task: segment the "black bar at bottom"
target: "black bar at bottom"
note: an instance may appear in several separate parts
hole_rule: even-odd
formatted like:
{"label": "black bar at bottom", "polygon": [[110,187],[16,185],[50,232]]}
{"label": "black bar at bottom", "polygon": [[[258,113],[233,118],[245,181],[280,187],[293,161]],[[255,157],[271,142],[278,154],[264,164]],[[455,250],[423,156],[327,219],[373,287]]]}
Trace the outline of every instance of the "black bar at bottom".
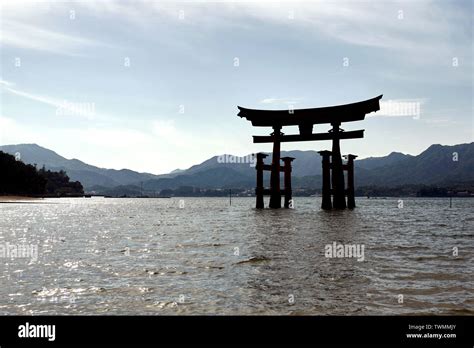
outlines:
{"label": "black bar at bottom", "polygon": [[[342,317],[325,316],[303,317],[281,316],[237,316],[110,316],[106,317],[92,316],[67,316],[55,317],[47,316],[35,317],[31,316],[15,317],[0,317],[0,347],[5,348],[14,345],[24,345],[91,344],[119,344],[140,345],[153,343],[162,344],[275,344],[295,345],[300,344],[378,344],[428,346],[442,345],[452,347],[470,345],[473,341],[473,316],[440,316],[434,317],[402,316]],[[55,340],[50,343],[47,338],[22,338],[18,336],[19,326],[27,323],[37,325],[55,325]],[[434,335],[451,335],[437,338]]]}

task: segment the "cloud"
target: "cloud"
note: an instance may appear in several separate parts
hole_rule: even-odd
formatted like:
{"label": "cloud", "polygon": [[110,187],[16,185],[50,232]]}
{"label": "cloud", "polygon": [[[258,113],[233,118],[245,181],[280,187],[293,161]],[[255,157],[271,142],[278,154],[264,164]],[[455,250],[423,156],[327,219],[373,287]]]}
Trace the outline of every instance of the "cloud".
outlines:
{"label": "cloud", "polygon": [[[452,33],[450,22],[463,19],[469,21],[469,17],[460,9],[438,1],[420,0],[414,3],[403,1],[391,1],[388,7],[386,3],[351,1],[322,1],[276,2],[270,1],[220,1],[170,2],[144,1],[124,3],[117,1],[88,1],[82,4],[92,11],[107,12],[124,17],[138,17],[154,21],[153,15],[160,14],[173,20],[177,19],[180,10],[184,11],[186,20],[183,24],[197,25],[217,23],[221,25],[226,23],[226,18],[239,19],[255,18],[262,21],[302,27],[312,34],[323,34],[330,38],[357,45],[395,49],[427,48],[441,40],[449,38]],[[228,25],[235,24],[227,21]],[[430,12],[426,11],[429,6]]]}
{"label": "cloud", "polygon": [[[454,6],[446,2],[423,0],[413,2],[399,1],[381,2],[339,1],[302,1],[298,2],[250,1],[199,1],[195,2],[183,1],[130,1],[108,0],[106,1],[84,1],[74,2],[74,8],[80,13],[101,18],[112,17],[117,20],[124,20],[136,28],[150,29],[156,26],[158,16],[162,24],[165,20],[168,25],[186,25],[200,27],[195,36],[206,30],[214,30],[220,27],[230,27],[257,28],[262,22],[274,23],[290,30],[299,29],[304,32],[305,38],[316,37],[354,45],[402,53],[397,58],[424,65],[438,62],[457,56],[469,55],[469,48],[465,44],[469,37],[469,30],[459,30],[464,26],[469,27],[473,25],[470,15],[459,6]],[[81,49],[103,44],[98,41],[66,34],[67,27],[60,32],[49,30],[39,25],[33,25],[37,17],[51,14],[47,11],[32,11],[32,2],[11,0],[2,5],[7,7],[3,28],[4,35],[3,44],[70,55],[82,55]],[[71,8],[71,3],[53,2],[49,7],[53,10],[67,14]],[[168,40],[169,42],[186,46],[182,40]],[[184,20],[179,20],[180,11],[184,11]],[[190,44],[196,44],[200,40],[192,40]],[[163,40],[159,34],[155,39]]]}
{"label": "cloud", "polygon": [[0,43],[6,46],[11,46],[17,48],[30,49],[49,52],[62,55],[73,56],[86,56],[83,52],[84,48],[91,48],[99,46],[109,46],[98,41],[46,29],[40,26],[28,24],[19,21],[4,19],[2,25],[2,34],[0,37]]}
{"label": "cloud", "polygon": [[11,82],[4,80],[0,77],[0,85],[8,87],[14,86],[15,85]]}
{"label": "cloud", "polygon": [[36,132],[28,127],[23,126],[12,118],[0,115],[0,144],[5,145],[9,144],[26,143],[32,143],[39,142],[43,139],[43,135]]}
{"label": "cloud", "polygon": [[65,100],[61,100],[54,98],[49,97],[30,93],[11,88],[13,84],[3,80],[0,80],[0,85],[3,85],[3,90],[15,95],[35,101],[54,107],[56,115],[62,116],[79,116],[91,120],[95,118],[95,103],[82,103],[72,102]]}
{"label": "cloud", "polygon": [[184,147],[188,146],[192,143],[191,136],[181,131],[176,128],[174,120],[156,120],[152,122],[152,133],[156,136],[162,141],[166,142],[168,145],[172,145],[178,147]]}
{"label": "cloud", "polygon": [[[381,2],[339,1],[312,1],[292,3],[284,2],[271,6],[264,2],[247,2],[238,5],[245,9],[247,15],[268,21],[278,22],[289,27],[296,26],[304,28],[307,35],[322,35],[335,40],[355,45],[380,48],[399,51],[411,50],[421,54],[427,51],[441,53],[439,49],[455,46],[455,42],[450,38],[459,36],[457,31],[459,27],[452,26],[453,22],[460,21],[468,26],[471,17],[458,8],[442,2],[420,0],[412,3],[403,1]],[[291,12],[293,19],[288,18]]]}

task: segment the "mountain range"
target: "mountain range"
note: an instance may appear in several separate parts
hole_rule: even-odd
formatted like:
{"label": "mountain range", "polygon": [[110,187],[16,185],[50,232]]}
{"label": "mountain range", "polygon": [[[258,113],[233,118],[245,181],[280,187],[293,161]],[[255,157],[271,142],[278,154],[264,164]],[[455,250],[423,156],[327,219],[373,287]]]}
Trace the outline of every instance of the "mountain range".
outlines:
{"label": "mountain range", "polygon": [[[76,159],[66,159],[55,152],[35,144],[0,145],[0,151],[12,154],[19,153],[22,161],[28,164],[36,164],[38,168],[43,166],[54,171],[64,170],[72,180],[81,182],[87,191],[105,192],[119,187],[123,192],[141,190],[157,192],[166,189],[174,189],[184,186],[189,186],[212,189],[229,188],[253,188],[255,184],[255,168],[249,163],[241,163],[250,157],[234,157],[238,163],[221,163],[221,156],[215,156],[201,163],[184,170],[176,170],[168,174],[158,175],[137,172],[129,169],[114,170],[93,166]],[[356,160],[355,182],[359,186],[373,186],[394,187],[400,185],[420,184],[431,185],[445,185],[474,182],[474,143],[447,146],[432,145],[417,156],[394,152],[382,157],[373,157]],[[321,156],[315,151],[296,151],[282,151],[282,157],[287,156],[293,157],[293,188],[321,188]],[[267,182],[269,173],[265,173]],[[269,156],[267,163],[271,162]]]}

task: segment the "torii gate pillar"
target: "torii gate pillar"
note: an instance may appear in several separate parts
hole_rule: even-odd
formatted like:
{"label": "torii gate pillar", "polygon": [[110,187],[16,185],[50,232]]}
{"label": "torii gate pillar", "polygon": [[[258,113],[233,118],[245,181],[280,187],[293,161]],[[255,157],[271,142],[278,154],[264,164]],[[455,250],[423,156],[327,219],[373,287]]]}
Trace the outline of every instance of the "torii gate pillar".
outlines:
{"label": "torii gate pillar", "polygon": [[348,160],[347,165],[347,172],[348,176],[347,185],[348,183],[347,192],[347,204],[349,209],[352,209],[356,207],[355,203],[354,182],[354,160],[358,156],[351,154],[350,153],[347,157]]}
{"label": "torii gate pillar", "polygon": [[270,186],[270,199],[269,208],[281,208],[281,202],[280,179],[280,148],[281,126],[273,126],[274,133],[272,133],[273,141],[273,148],[271,169]]}
{"label": "torii gate pillar", "polygon": [[335,122],[331,124],[334,128],[330,131],[333,135],[332,150],[332,178],[333,200],[333,209],[346,209],[345,192],[345,188],[343,168],[341,155],[340,150],[340,137],[341,131],[339,127],[341,122]]}
{"label": "torii gate pillar", "polygon": [[322,203],[321,208],[324,210],[332,210],[331,193],[331,176],[330,172],[331,166],[330,161],[331,151],[324,150],[318,152],[322,157]]}
{"label": "torii gate pillar", "polygon": [[284,207],[286,208],[290,208],[290,202],[292,199],[292,191],[291,178],[291,174],[292,170],[291,163],[294,159],[293,157],[283,157],[282,159],[284,163],[284,195],[285,193],[284,200]]}
{"label": "torii gate pillar", "polygon": [[257,157],[256,169],[257,173],[256,184],[256,208],[259,209],[263,209],[264,207],[264,191],[263,178],[264,162],[264,158],[268,157],[267,156],[266,154],[261,153],[257,153],[256,157]]}

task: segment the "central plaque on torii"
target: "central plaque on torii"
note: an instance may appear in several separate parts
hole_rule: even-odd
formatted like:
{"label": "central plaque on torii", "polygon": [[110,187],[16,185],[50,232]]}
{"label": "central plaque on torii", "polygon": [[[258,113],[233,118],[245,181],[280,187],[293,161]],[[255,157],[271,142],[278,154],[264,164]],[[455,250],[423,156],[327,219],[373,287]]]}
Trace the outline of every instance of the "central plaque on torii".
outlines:
{"label": "central plaque on torii", "polygon": [[[323,166],[322,209],[346,209],[346,194],[349,208],[354,208],[354,177],[353,162],[356,156],[352,154],[348,155],[348,163],[344,165],[342,161],[340,146],[340,139],[364,138],[364,130],[345,131],[340,128],[341,123],[365,120],[366,114],[380,110],[379,102],[383,95],[374,98],[354,103],[334,106],[305,109],[285,110],[260,110],[244,108],[239,106],[238,116],[248,119],[255,127],[273,127],[273,132],[267,136],[253,136],[253,143],[273,143],[272,164],[268,166],[263,164],[264,156],[257,157],[257,186],[256,190],[257,200],[257,208],[263,208],[263,195],[267,193],[270,195],[270,208],[281,208],[281,202],[282,190],[285,195],[285,208],[288,200],[291,196],[291,161],[286,160],[283,169],[285,176],[285,189],[280,190],[280,173],[281,169],[280,160],[280,148],[282,142],[310,141],[321,140],[332,140],[332,151],[321,151]],[[261,179],[263,170],[271,170],[270,185],[270,190],[263,189]],[[331,123],[332,129],[325,133],[313,133],[313,125]],[[298,126],[300,133],[287,135],[281,132],[283,126]],[[348,171],[348,187],[346,191],[345,187],[344,170]],[[289,179],[289,189],[287,186]],[[333,198],[331,203],[331,194]]]}

